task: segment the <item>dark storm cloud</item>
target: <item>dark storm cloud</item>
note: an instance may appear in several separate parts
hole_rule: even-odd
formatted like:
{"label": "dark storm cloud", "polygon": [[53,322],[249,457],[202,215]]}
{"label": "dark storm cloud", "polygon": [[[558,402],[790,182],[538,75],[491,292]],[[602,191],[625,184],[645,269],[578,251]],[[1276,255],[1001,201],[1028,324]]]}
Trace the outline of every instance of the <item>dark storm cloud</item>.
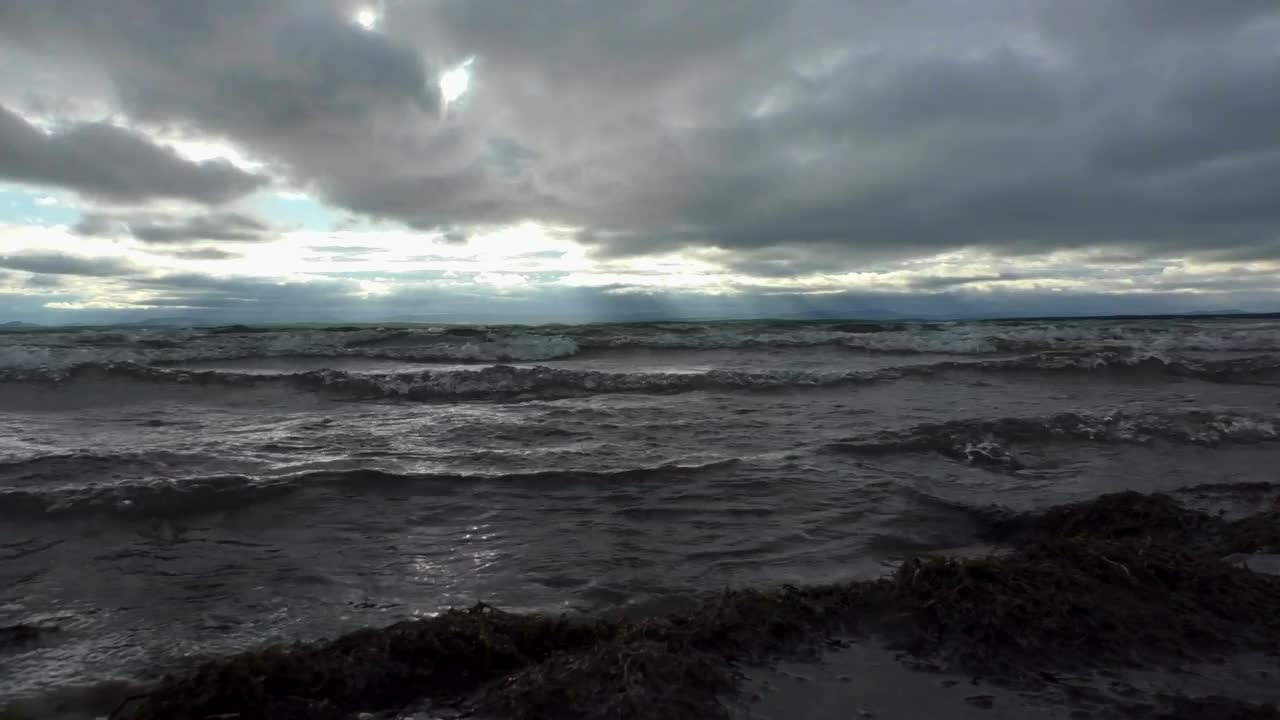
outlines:
{"label": "dark storm cloud", "polygon": [[0,179],[71,189],[84,194],[116,201],[143,201],[156,198],[174,198],[205,203],[220,203],[245,194],[264,184],[265,178],[241,171],[226,161],[190,162],[170,149],[156,144],[136,132],[104,123],[77,123],[51,133],[45,133],[5,107],[0,106]]}
{"label": "dark storm cloud", "polygon": [[[111,97],[135,123],[173,126],[227,138],[344,208],[464,238],[472,227],[530,220],[583,229],[580,237],[604,257],[715,246],[726,266],[767,276],[856,270],[868,263],[976,246],[1013,257],[1071,248],[1105,248],[1142,258],[1185,256],[1277,259],[1280,183],[1280,6],[1268,0],[1215,3],[1198,0],[899,2],[709,0],[702,2],[411,0],[389,3],[378,32],[367,32],[351,22],[353,2],[129,0],[107,4],[88,0],[0,1],[0,38],[29,50],[29,61],[98,67],[111,78]],[[473,57],[473,87],[455,106],[444,107],[434,82],[438,72]]]}
{"label": "dark storm cloud", "polygon": [[138,268],[120,258],[75,256],[57,252],[46,252],[28,251],[14,254],[0,255],[0,267],[40,274],[97,277],[117,277],[133,275],[139,272]]}
{"label": "dark storm cloud", "polygon": [[[99,65],[111,76],[114,98],[135,121],[180,126],[198,132],[223,136],[278,164],[299,180],[310,182],[344,205],[374,213],[404,213],[413,203],[446,216],[449,203],[462,201],[453,178],[475,175],[462,159],[449,160],[459,142],[438,132],[439,100],[434,78],[419,49],[363,29],[351,21],[352,4],[319,0],[230,0],[214,3],[179,0],[126,0],[108,5],[91,0],[53,0],[47,3],[0,0],[0,24],[21,28],[26,42],[39,50],[61,52],[66,62]],[[443,196],[435,204],[423,194]]]}
{"label": "dark storm cloud", "polygon": [[238,212],[213,212],[195,215],[184,215],[149,213],[91,213],[85,214],[72,230],[79,235],[111,237],[128,236],[149,244],[178,244],[199,241],[264,242],[275,238],[273,228],[259,219]]}
{"label": "dark storm cloud", "polygon": [[[437,41],[479,56],[477,98],[487,113],[518,97],[524,121],[535,127],[514,137],[546,158],[543,183],[562,205],[546,209],[556,219],[587,226],[602,252],[627,255],[686,246],[715,245],[732,250],[725,262],[772,276],[857,267],[862,259],[913,256],[965,246],[984,246],[1015,255],[1102,244],[1179,254],[1265,247],[1280,221],[1280,204],[1269,200],[1280,176],[1280,104],[1262,88],[1276,87],[1275,4],[1146,3],[1141,13],[1116,3],[966,4],[911,2],[898,4],[702,5],[689,24],[663,6],[589,14],[562,2],[529,9],[482,1],[403,5]],[[554,125],[564,104],[591,109],[586,118]],[[1127,63],[1095,51],[1101,45],[1125,49]],[[573,35],[586,24],[593,30],[584,40]],[[1149,24],[1161,30],[1159,40],[1148,40]],[[751,258],[762,250],[782,257]]]}

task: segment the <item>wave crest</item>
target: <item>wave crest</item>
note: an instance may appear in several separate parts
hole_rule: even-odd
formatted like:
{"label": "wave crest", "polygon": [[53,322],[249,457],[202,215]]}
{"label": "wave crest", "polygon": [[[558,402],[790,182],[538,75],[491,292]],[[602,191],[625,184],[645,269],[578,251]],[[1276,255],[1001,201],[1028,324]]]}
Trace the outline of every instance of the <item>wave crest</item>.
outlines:
{"label": "wave crest", "polygon": [[66,384],[80,382],[129,380],[154,384],[158,388],[213,386],[227,388],[272,387],[317,392],[354,400],[403,400],[424,402],[476,400],[505,401],[548,400],[611,394],[667,395],[701,391],[766,391],[864,384],[913,377],[934,377],[950,372],[1006,375],[1071,372],[1148,373],[1173,377],[1189,377],[1213,382],[1272,384],[1280,381],[1280,355],[1206,361],[1147,354],[1103,352],[1099,353],[1049,353],[1002,360],[955,361],[867,370],[835,371],[782,370],[716,370],[689,372],[617,372],[557,367],[495,365],[473,369],[459,368],[376,373],[328,369],[276,374],[259,374],[212,370],[169,369],[128,363],[82,365],[59,368],[13,369],[0,372],[0,383]]}
{"label": "wave crest", "polygon": [[0,375],[0,381],[61,384],[98,377],[109,380],[129,379],[166,385],[238,387],[287,386],[358,399],[397,399],[423,401],[472,400],[525,400],[566,398],[605,394],[673,394],[703,390],[759,390],[865,382],[900,376],[896,371],[855,371],[831,373],[781,370],[764,372],[718,370],[685,373],[669,372],[613,372],[556,368],[541,366],[523,367],[498,365],[475,369],[429,370],[393,373],[360,373],[329,369],[288,374],[262,375],[209,370],[201,371],[156,368],[132,364],[86,365],[60,369],[12,370]]}
{"label": "wave crest", "polygon": [[905,430],[880,433],[870,437],[829,443],[826,450],[858,454],[882,454],[929,451],[972,464],[1017,469],[1022,466],[1012,448],[1018,444],[1062,440],[1143,445],[1158,441],[1207,447],[1217,447],[1229,444],[1269,442],[1280,440],[1280,416],[1252,415],[1227,412],[1191,411],[1180,413],[1137,413],[1118,411],[1104,414],[1065,413],[1031,418],[966,419],[918,426]]}

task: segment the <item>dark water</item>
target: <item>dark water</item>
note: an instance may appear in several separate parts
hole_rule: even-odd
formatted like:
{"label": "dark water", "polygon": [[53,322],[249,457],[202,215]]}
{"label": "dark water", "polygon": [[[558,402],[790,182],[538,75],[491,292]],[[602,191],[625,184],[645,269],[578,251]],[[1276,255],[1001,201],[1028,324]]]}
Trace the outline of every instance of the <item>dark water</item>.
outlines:
{"label": "dark water", "polygon": [[0,627],[29,622],[59,629],[38,644],[0,649],[0,697],[68,702],[105,683],[146,678],[200,656],[226,653],[267,641],[316,638],[483,600],[513,609],[588,612],[627,605],[647,606],[690,590],[879,575],[897,558],[922,551],[962,549],[974,545],[982,508],[994,503],[1030,510],[1120,489],[1171,490],[1192,484],[1271,480],[1280,458],[1280,323],[1237,320],[964,324],[872,328],[834,323],[745,323],[523,328],[132,330],[0,334]]}

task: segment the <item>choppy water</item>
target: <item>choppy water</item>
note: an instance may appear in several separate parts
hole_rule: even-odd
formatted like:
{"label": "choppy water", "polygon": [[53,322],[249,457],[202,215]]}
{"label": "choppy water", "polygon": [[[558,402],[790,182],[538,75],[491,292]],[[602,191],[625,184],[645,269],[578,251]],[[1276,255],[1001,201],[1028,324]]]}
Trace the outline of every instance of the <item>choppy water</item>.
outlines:
{"label": "choppy water", "polygon": [[1119,489],[1170,490],[1191,484],[1272,480],[1280,458],[1280,322],[1258,320],[1141,320],[880,326],[781,322],[520,328],[130,329],[0,334],[0,627],[25,623],[58,628],[42,642],[0,649],[0,697],[70,701],[107,681],[146,678],[204,655],[227,653],[266,641],[315,638],[482,600],[511,608],[578,612],[652,603],[694,590],[875,575],[904,554],[971,547],[987,504],[1033,509]]}

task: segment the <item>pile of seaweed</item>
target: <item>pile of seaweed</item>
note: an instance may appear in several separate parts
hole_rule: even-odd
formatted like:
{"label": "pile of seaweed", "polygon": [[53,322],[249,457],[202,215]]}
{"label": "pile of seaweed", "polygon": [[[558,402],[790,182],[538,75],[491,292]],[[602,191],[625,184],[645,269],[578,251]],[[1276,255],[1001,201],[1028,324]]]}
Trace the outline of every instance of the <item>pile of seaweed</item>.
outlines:
{"label": "pile of seaweed", "polygon": [[485,605],[376,629],[362,630],[328,642],[268,648],[210,662],[165,679],[112,715],[133,720],[204,718],[337,720],[371,708],[394,709],[426,698],[481,714],[524,720],[544,718],[728,718],[722,699],[734,690],[737,664],[817,649],[836,638],[863,631],[883,634],[948,668],[1002,676],[1044,672],[1052,668],[1141,663],[1232,649],[1280,650],[1280,580],[1224,561],[1225,554],[1265,549],[1280,544],[1280,512],[1263,513],[1232,522],[1184,507],[1169,496],[1119,493],[1033,515],[1007,516],[991,529],[1007,545],[1000,553],[977,559],[921,557],[906,561],[887,579],[815,586],[733,591],[696,599],[688,608],[657,618],[572,618],[508,613]]}

